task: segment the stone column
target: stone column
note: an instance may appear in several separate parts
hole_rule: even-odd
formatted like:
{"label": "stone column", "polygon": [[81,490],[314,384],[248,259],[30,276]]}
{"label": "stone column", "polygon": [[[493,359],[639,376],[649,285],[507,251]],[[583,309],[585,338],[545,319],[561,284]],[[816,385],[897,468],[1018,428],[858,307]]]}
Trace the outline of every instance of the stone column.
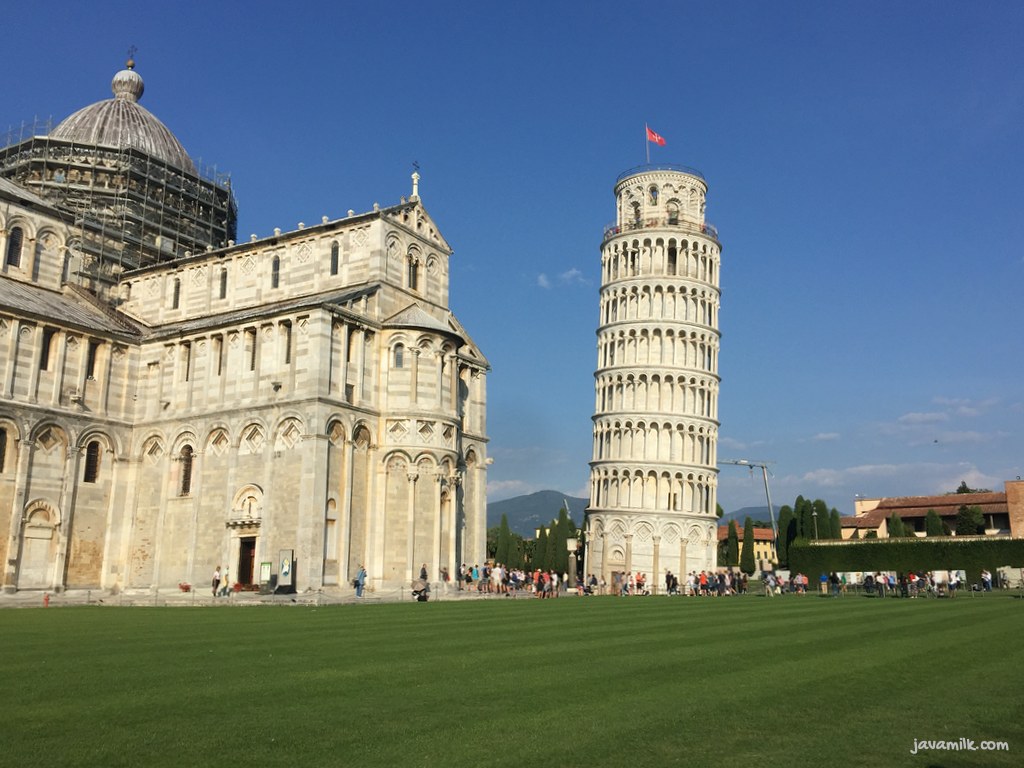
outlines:
{"label": "stone column", "polygon": [[407,562],[406,582],[411,583],[417,567],[414,561],[415,553],[414,543],[415,539],[415,506],[417,481],[419,477],[418,471],[410,470],[407,474],[409,484],[407,510]]}
{"label": "stone column", "polygon": [[[40,325],[36,325],[29,337],[31,343],[33,348],[32,353],[32,360],[29,372],[28,401],[32,403],[37,402],[40,368],[40,364],[43,351],[43,347],[42,343],[44,334],[44,328]],[[49,364],[52,365],[52,359]]]}
{"label": "stone column", "polygon": [[367,337],[365,329],[359,327],[357,336],[358,342],[358,347],[356,351],[356,359],[357,380],[354,389],[354,402],[361,403],[364,401],[365,361]]}
{"label": "stone column", "polygon": [[347,394],[349,358],[350,331],[349,326],[345,323],[339,323],[335,326],[340,330],[340,337],[339,339],[341,351],[340,360],[340,391],[342,399],[347,401]]}
{"label": "stone column", "polygon": [[433,517],[433,529],[432,560],[428,565],[428,575],[431,580],[440,579],[441,555],[441,530],[442,516],[441,495],[443,476],[437,472],[434,476],[433,497],[434,506]]}
{"label": "stone column", "polygon": [[[339,554],[339,585],[347,585],[354,575],[349,573],[349,566],[351,555],[351,518],[353,483],[352,473],[355,446],[354,441],[346,438],[342,442],[343,458],[343,480],[345,484],[345,491],[340,500],[339,525],[342,545]],[[364,531],[364,537],[368,531]]]}
{"label": "stone column", "polygon": [[421,350],[417,348],[410,348],[411,365],[410,384],[410,404],[414,406],[418,403],[418,376],[419,362]]}
{"label": "stone column", "polygon": [[55,568],[52,585],[55,590],[60,591],[65,587],[65,575],[68,553],[68,548],[73,522],[78,478],[79,463],[78,459],[82,452],[79,447],[68,445],[66,453],[64,474],[59,501],[59,508],[61,515],[61,521],[59,526]]}
{"label": "stone column", "polygon": [[20,552],[21,529],[25,512],[25,497],[28,480],[28,471],[30,463],[30,455],[35,443],[29,440],[18,440],[18,458],[14,483],[13,498],[7,552],[7,561],[4,572],[3,591],[7,593],[14,593],[17,589],[17,581]]}
{"label": "stone column", "polygon": [[652,576],[653,586],[652,593],[656,595],[660,593],[660,586],[663,582],[660,570],[660,536],[656,535],[652,537],[653,545],[653,571]]}
{"label": "stone column", "polygon": [[3,392],[7,398],[13,398],[14,384],[17,368],[18,351],[20,344],[30,344],[34,326],[28,323],[11,321],[6,369],[4,373]]}
{"label": "stone column", "polygon": [[627,576],[633,572],[632,561],[632,547],[633,533],[626,533],[625,536],[626,547],[625,556],[625,569]]}
{"label": "stone column", "polygon": [[449,570],[453,579],[458,578],[459,557],[458,542],[458,501],[461,483],[461,476],[457,474],[449,475],[448,481],[450,489],[448,509],[449,521]]}
{"label": "stone column", "polygon": [[681,535],[680,540],[680,553],[679,560],[680,578],[682,582],[688,574],[686,556],[686,551],[688,540],[685,535]]}

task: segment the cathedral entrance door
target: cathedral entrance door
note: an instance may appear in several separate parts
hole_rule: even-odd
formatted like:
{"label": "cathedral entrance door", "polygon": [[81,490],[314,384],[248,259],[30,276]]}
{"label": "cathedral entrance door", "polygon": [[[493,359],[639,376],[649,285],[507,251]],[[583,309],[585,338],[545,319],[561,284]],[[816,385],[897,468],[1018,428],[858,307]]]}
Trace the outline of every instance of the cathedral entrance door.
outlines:
{"label": "cathedral entrance door", "polygon": [[242,537],[239,541],[240,545],[239,550],[239,558],[237,572],[238,582],[244,586],[250,586],[253,582],[253,573],[255,560],[256,542],[256,537]]}

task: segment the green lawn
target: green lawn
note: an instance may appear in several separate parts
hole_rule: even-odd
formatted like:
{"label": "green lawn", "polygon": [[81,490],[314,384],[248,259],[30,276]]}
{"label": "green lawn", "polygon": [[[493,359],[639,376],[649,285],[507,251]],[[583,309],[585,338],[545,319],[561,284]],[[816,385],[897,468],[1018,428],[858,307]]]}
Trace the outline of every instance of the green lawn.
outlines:
{"label": "green lawn", "polygon": [[[0,729],[0,766],[436,766],[443,768],[562,766],[991,766],[1024,764],[1024,601],[995,593],[981,598],[911,600],[801,596],[700,599],[654,597],[443,602],[319,607],[181,608],[41,608],[0,611],[0,672],[6,693]],[[962,739],[1008,741],[1009,752],[933,751],[912,756],[914,741]]]}

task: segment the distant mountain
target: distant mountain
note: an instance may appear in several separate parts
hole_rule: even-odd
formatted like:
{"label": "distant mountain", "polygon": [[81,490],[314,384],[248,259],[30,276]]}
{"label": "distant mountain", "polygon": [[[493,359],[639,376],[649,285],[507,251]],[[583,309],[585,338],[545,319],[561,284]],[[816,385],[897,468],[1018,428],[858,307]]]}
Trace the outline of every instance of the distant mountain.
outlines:
{"label": "distant mountain", "polygon": [[[537,528],[548,524],[557,517],[564,501],[568,502],[570,514],[577,528],[582,526],[585,510],[589,503],[589,499],[570,496],[559,491],[546,490],[487,504],[487,522],[488,528],[499,526],[502,514],[507,516],[510,530],[528,539],[533,539]],[[767,505],[763,506],[745,507],[724,515],[718,523],[725,526],[734,518],[741,529],[748,515],[756,522],[771,524]],[[780,506],[773,505],[775,509],[775,517],[778,522]]]}
{"label": "distant mountain", "polygon": [[[741,529],[748,515],[755,523],[758,522],[770,523],[770,517],[767,505],[764,506],[746,507],[724,515],[719,522],[720,525],[728,525],[729,521],[735,519]],[[778,521],[780,507],[774,504],[775,514],[775,520]]]}
{"label": "distant mountain", "polygon": [[551,521],[557,518],[564,501],[568,503],[570,516],[577,527],[582,526],[585,509],[589,503],[588,499],[570,496],[558,491],[546,490],[487,504],[487,528],[499,526],[502,514],[506,515],[510,530],[528,539],[533,539],[537,528],[548,525]]}

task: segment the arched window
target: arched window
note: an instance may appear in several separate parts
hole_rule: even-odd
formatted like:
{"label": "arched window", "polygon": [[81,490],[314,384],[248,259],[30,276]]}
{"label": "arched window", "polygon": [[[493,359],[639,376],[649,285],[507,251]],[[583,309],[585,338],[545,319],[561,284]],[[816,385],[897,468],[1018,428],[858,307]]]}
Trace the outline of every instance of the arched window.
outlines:
{"label": "arched window", "polygon": [[24,235],[22,227],[15,226],[9,231],[6,258],[6,265],[14,267],[19,267],[21,257]]}
{"label": "arched window", "polygon": [[280,277],[280,258],[276,255],[272,261],[272,267],[271,286],[274,290],[279,287]]}
{"label": "arched window", "polygon": [[648,190],[649,196],[649,201],[651,205],[657,205],[658,201],[659,193],[657,186],[652,185]]}
{"label": "arched window", "polygon": [[6,462],[7,442],[7,429],[0,427],[0,475],[4,472]]}
{"label": "arched window", "polygon": [[408,265],[408,286],[410,290],[418,291],[419,264],[415,258],[410,258]]}
{"label": "arched window", "polygon": [[228,279],[228,273],[226,268],[222,268],[220,272],[219,281],[219,299],[225,299],[227,295]]}
{"label": "arched window", "polygon": [[330,259],[330,275],[337,275],[339,271],[339,259],[340,251],[338,241],[333,241],[331,244]]}
{"label": "arched window", "polygon": [[83,482],[88,483],[96,483],[97,481],[100,463],[101,447],[99,441],[94,440],[89,442],[86,448]]}
{"label": "arched window", "polygon": [[181,286],[180,279],[175,278],[172,287],[172,294],[171,309],[178,309],[180,301],[180,288]]}
{"label": "arched window", "polygon": [[399,369],[403,368],[404,364],[404,346],[400,344],[395,346],[394,353],[394,368]]}
{"label": "arched window", "polygon": [[193,465],[193,450],[191,446],[185,445],[181,449],[179,457],[181,467],[180,476],[180,496],[189,496],[191,489]]}
{"label": "arched window", "polygon": [[44,328],[41,341],[39,370],[45,371],[49,370],[50,364],[50,359],[53,346],[53,341],[57,331],[53,328]]}

